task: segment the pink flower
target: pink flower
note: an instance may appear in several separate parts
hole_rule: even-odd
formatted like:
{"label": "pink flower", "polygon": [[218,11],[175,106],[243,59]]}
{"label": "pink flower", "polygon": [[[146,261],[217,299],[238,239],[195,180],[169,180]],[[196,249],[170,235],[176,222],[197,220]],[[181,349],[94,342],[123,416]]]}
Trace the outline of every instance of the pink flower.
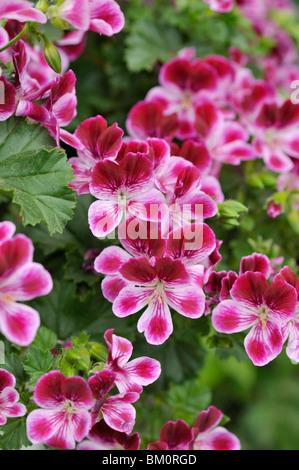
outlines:
{"label": "pink flower", "polygon": [[113,0],[89,0],[90,12],[90,22],[89,29],[93,31],[97,32],[106,36],[111,36],[119,32],[123,29],[125,22],[125,18],[117,2]]}
{"label": "pink flower", "polygon": [[176,229],[170,233],[167,242],[165,253],[165,255],[173,259],[180,259],[184,264],[187,270],[197,287],[202,288],[207,276],[211,269],[207,262],[207,258],[212,254],[216,247],[216,239],[214,233],[207,224],[192,223],[188,228],[186,227]]}
{"label": "pink flower", "polygon": [[196,420],[193,428],[192,428],[194,439],[190,447],[190,450],[240,450],[240,441],[235,435],[227,430],[223,427],[218,425],[221,421],[223,416],[222,412],[214,406],[210,406],[207,410],[200,413]]}
{"label": "pink flower", "polygon": [[281,214],[282,210],[282,205],[280,204],[275,203],[272,199],[268,202],[267,209],[267,213],[269,217],[274,218],[275,218]]}
{"label": "pink flower", "polygon": [[92,172],[90,186],[90,192],[99,200],[92,203],[89,209],[88,218],[91,231],[97,237],[104,237],[115,229],[119,225],[124,215],[125,219],[128,215],[137,217],[143,220],[157,220],[158,214],[159,206],[164,204],[165,199],[162,193],[154,187],[153,169],[151,161],[145,156],[141,154],[133,154],[128,153],[118,162],[106,159],[97,163]]}
{"label": "pink flower", "polygon": [[233,165],[239,165],[244,160],[250,160],[254,158],[253,148],[249,143],[249,135],[245,127],[239,122],[225,119],[225,115],[221,109],[216,107],[211,101],[205,100],[196,106],[196,115],[194,127],[205,143],[211,157],[219,163],[227,163]]}
{"label": "pink flower", "polygon": [[146,357],[142,357],[129,361],[133,351],[133,347],[130,341],[117,335],[113,334],[113,329],[106,331],[104,337],[109,349],[109,355],[104,370],[107,370],[115,374],[115,383],[120,393],[131,391],[142,393],[143,387],[152,383],[157,380],[161,373],[161,367],[159,361]]}
{"label": "pink flower", "polygon": [[118,236],[123,248],[116,246],[111,246],[103,249],[99,255],[95,260],[94,267],[95,271],[106,275],[101,285],[102,291],[105,298],[113,302],[121,290],[128,284],[120,275],[119,270],[122,265],[132,257],[147,256],[150,260],[153,256],[158,257],[164,253],[166,241],[162,238],[159,229],[155,230],[155,234],[151,230],[151,224],[134,218],[130,218],[122,223],[119,227],[118,232]]}
{"label": "pink flower", "polygon": [[132,138],[139,139],[146,139],[150,137],[160,138],[169,141],[173,139],[179,126],[177,115],[174,113],[168,115],[164,114],[166,104],[159,101],[140,101],[134,105],[129,112],[126,122],[126,127],[129,134]]}
{"label": "pink flower", "polygon": [[117,431],[109,427],[103,419],[100,419],[91,429],[88,435],[88,439],[84,440],[77,445],[77,450],[139,450],[140,444],[140,438],[138,433],[136,432],[133,434],[128,434],[124,432]]}
{"label": "pink flower", "polygon": [[147,450],[189,450],[190,445],[193,440],[193,435],[192,431],[188,425],[182,420],[178,419],[176,422],[170,421],[163,425],[160,432],[160,437],[159,441],[153,442],[148,445]]}
{"label": "pink flower", "polygon": [[0,329],[3,335],[10,341],[21,346],[28,346],[33,340],[40,324],[40,320],[38,312],[31,307],[20,302],[31,300],[39,296],[47,295],[52,290],[52,279],[49,273],[41,264],[33,262],[33,252],[34,248],[30,239],[23,235],[12,236],[13,227],[10,223],[6,222],[1,224],[0,230],[4,236],[0,244]]}
{"label": "pink flower", "polygon": [[128,284],[128,286],[124,287],[116,298],[113,303],[113,311],[116,316],[121,318],[135,313],[145,307],[147,307],[138,322],[137,327],[139,332],[144,332],[147,341],[151,344],[159,345],[165,342],[169,337],[173,330],[172,320],[169,306],[184,316],[191,318],[199,318],[204,313],[204,302],[205,298],[203,293],[195,289],[191,282],[191,278],[183,264],[180,260],[173,260],[168,257],[160,258],[151,262],[145,257],[131,259],[122,265],[119,272]]}
{"label": "pink flower", "polygon": [[111,428],[117,431],[129,434],[133,429],[135,423],[136,411],[132,404],[138,400],[140,396],[140,394],[136,392],[130,391],[113,395],[107,395],[114,386],[116,377],[115,373],[108,370],[104,370],[95,373],[93,376],[88,379],[88,383],[96,400],[95,404],[92,410],[92,424],[94,424],[98,419],[100,413],[107,425]]}
{"label": "pink flower", "polygon": [[32,411],[27,418],[27,435],[29,439],[33,444],[42,443],[55,448],[64,449],[74,449],[76,441],[80,442],[88,434],[91,424],[91,416],[89,411],[93,404],[93,400],[91,391],[87,383],[83,378],[78,376],[66,378],[60,371],[50,371],[39,379],[35,387],[34,394],[34,401],[40,408]]}
{"label": "pink flower", "polygon": [[179,128],[176,133],[176,136],[181,139],[195,136],[194,126],[195,116],[195,108],[198,101],[203,95],[216,88],[218,76],[214,68],[208,63],[202,59],[198,59],[190,60],[184,57],[178,57],[163,65],[160,72],[159,77],[160,86],[152,88],[148,93],[146,97],[146,101],[159,102],[163,105],[163,112],[165,116],[176,114],[179,124]]}
{"label": "pink flower", "polygon": [[16,383],[15,378],[12,374],[7,371],[3,369],[0,369],[0,425],[6,424],[7,418],[14,417],[20,417],[25,415],[27,411],[25,405],[19,402],[19,396],[18,392],[14,389]]}
{"label": "pink flower", "polygon": [[295,313],[294,317],[285,323],[282,328],[282,331],[284,342],[287,341],[286,353],[289,358],[293,361],[297,363],[299,362],[299,279],[291,269],[286,265],[275,277],[275,279],[279,279],[284,281],[295,288],[297,293],[297,301]]}
{"label": "pink flower", "polygon": [[276,172],[287,172],[293,169],[294,164],[290,157],[299,159],[299,142],[298,137],[299,115],[299,107],[288,100],[287,100],[281,105],[274,102],[264,104],[253,125],[253,129],[255,137],[253,144],[257,155],[263,158],[267,167]]}
{"label": "pink flower", "polygon": [[111,36],[119,32],[123,29],[125,22],[124,16],[117,2],[113,0],[66,0],[59,5],[50,7],[47,14],[54,19],[54,24],[56,19],[66,21],[70,25],[77,30],[85,32],[91,30],[106,36]]}
{"label": "pink flower", "polygon": [[0,19],[9,19],[16,20],[22,22],[31,21],[41,23],[46,23],[47,19],[45,15],[40,11],[35,8],[33,3],[29,1],[25,0],[2,0],[0,7]]}
{"label": "pink flower", "polygon": [[233,8],[234,4],[234,0],[203,0],[204,2],[209,4],[210,5],[210,9],[219,12],[230,12]]}
{"label": "pink flower", "polygon": [[280,354],[283,346],[283,339],[281,329],[282,325],[294,317],[297,299],[297,294],[295,288],[280,279],[275,279],[270,286],[264,275],[259,272],[250,272],[248,271],[238,277],[235,281],[230,291],[230,295],[231,299],[224,300],[217,305],[212,314],[212,323],[216,331],[229,334],[243,331],[250,328],[250,332],[247,335],[244,343],[247,354],[255,365],[262,366],[267,364]]}
{"label": "pink flower", "polygon": [[74,132],[74,137],[80,141],[81,147],[77,151],[79,157],[73,157],[69,160],[74,170],[75,180],[69,185],[80,194],[89,193],[89,185],[91,177],[91,173],[96,163],[107,158],[113,159],[117,156],[122,144],[123,131],[115,123],[111,126],[107,126],[107,122],[102,116],[98,116],[90,118],[82,122]]}

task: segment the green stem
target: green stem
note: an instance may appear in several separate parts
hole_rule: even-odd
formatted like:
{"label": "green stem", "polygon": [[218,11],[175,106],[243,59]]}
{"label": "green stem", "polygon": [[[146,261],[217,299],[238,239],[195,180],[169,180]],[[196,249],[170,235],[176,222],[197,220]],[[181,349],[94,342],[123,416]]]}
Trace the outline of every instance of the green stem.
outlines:
{"label": "green stem", "polygon": [[0,49],[0,53],[7,49],[13,45],[17,42],[28,33],[29,29],[28,24],[27,26],[27,22],[24,27],[18,35],[16,36],[10,41],[4,47]]}

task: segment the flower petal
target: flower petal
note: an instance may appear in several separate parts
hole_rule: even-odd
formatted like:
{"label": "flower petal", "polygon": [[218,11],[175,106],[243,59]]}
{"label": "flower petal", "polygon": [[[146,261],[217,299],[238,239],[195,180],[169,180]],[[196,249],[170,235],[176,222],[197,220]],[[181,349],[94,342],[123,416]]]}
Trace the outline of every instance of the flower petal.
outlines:
{"label": "flower petal", "polygon": [[140,333],[144,332],[145,337],[148,343],[155,345],[159,345],[164,343],[169,337],[172,333],[173,329],[172,319],[168,305],[164,302],[154,301],[145,311],[140,318],[137,325],[137,328]]}
{"label": "flower petal", "polygon": [[20,346],[28,346],[33,340],[40,325],[40,318],[38,312],[32,308],[26,305],[13,302],[6,302],[0,301],[0,329],[3,335],[10,341]]}
{"label": "flower petal", "polygon": [[216,331],[226,333],[234,333],[243,331],[251,327],[253,323],[257,320],[257,315],[252,310],[248,309],[240,303],[233,300],[224,300],[218,305],[214,308],[212,315],[212,323]]}

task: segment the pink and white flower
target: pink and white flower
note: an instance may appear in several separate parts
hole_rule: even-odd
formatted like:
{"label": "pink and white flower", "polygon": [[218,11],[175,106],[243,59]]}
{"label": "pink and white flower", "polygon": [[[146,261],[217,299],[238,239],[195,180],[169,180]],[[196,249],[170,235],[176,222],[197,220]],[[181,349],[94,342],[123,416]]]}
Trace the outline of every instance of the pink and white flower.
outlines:
{"label": "pink and white flower", "polygon": [[127,116],[126,125],[127,130],[130,136],[135,139],[146,139],[149,137],[164,139],[170,141],[173,139],[179,127],[179,124],[176,113],[169,114],[165,114],[166,102],[162,103],[161,101],[148,101],[144,100],[137,103],[132,107]]}
{"label": "pink and white flower", "polygon": [[31,21],[41,23],[43,24],[47,22],[47,17],[39,10],[35,9],[34,5],[31,1],[23,0],[2,0],[0,7],[0,19],[9,19],[16,20],[22,22]]}
{"label": "pink and white flower", "polygon": [[77,152],[78,156],[70,158],[70,162],[74,170],[75,180],[69,185],[80,194],[89,193],[89,185],[91,178],[91,173],[96,163],[107,158],[114,159],[117,155],[122,145],[123,130],[119,128],[115,122],[112,126],[107,126],[107,122],[102,116],[98,115],[82,122],[77,128],[74,133],[74,137],[79,140],[81,145]]}
{"label": "pink and white flower", "polygon": [[204,141],[211,157],[218,163],[227,163],[233,165],[239,165],[241,161],[252,160],[255,156],[252,147],[249,142],[249,134],[245,127],[239,122],[226,119],[225,113],[221,109],[217,107],[210,101],[205,100],[196,106],[196,115],[194,127],[198,134]]}
{"label": "pink and white flower", "polygon": [[119,239],[123,247],[111,246],[103,249],[101,253],[96,258],[94,264],[95,271],[105,275],[101,285],[102,291],[105,298],[113,302],[121,290],[128,284],[122,277],[119,272],[121,265],[133,257],[145,256],[149,259],[162,256],[164,252],[166,240],[162,238],[158,227],[154,234],[151,230],[151,224],[134,218],[130,218],[122,223],[119,227],[118,232]]}
{"label": "pink and white flower", "polygon": [[119,6],[117,2],[113,0],[89,0],[90,14],[90,21],[89,30],[94,31],[106,36],[111,36],[115,34],[120,32],[123,28],[125,23],[125,19],[124,15]]}
{"label": "pink and white flower", "polygon": [[253,130],[255,137],[253,145],[258,156],[263,158],[267,167],[276,172],[288,172],[293,169],[293,162],[291,158],[299,159],[299,142],[298,137],[299,115],[299,109],[298,105],[293,104],[290,100],[286,100],[281,106],[275,102],[265,103],[261,109],[253,125]]}
{"label": "pink and white flower", "polygon": [[165,342],[169,337],[173,330],[172,320],[169,306],[185,317],[193,318],[197,318],[201,317],[204,311],[205,298],[203,293],[195,290],[190,277],[183,263],[179,260],[174,260],[168,257],[160,258],[151,262],[145,257],[131,259],[122,265],[119,272],[128,284],[128,285],[120,291],[113,303],[113,311],[116,316],[121,318],[133,314],[146,307],[146,309],[138,321],[137,328],[140,333],[144,332],[147,341],[151,344],[159,345]]}
{"label": "pink and white flower", "polygon": [[224,12],[230,12],[233,8],[234,4],[234,0],[203,0],[204,2],[209,4],[210,5],[210,9],[214,11],[223,13]]}
{"label": "pink and white flower", "polygon": [[3,236],[0,246],[0,330],[5,337],[10,341],[21,346],[28,346],[33,340],[40,324],[40,318],[38,312],[31,307],[20,302],[31,300],[40,296],[47,295],[51,290],[53,285],[51,276],[48,272],[41,264],[33,262],[33,254],[34,248],[30,239],[21,234],[11,237],[13,228],[10,223],[5,222],[1,229]]}
{"label": "pink and white flower", "polygon": [[161,365],[157,360],[146,357],[142,357],[129,361],[133,351],[133,347],[130,341],[114,334],[112,329],[106,331],[104,337],[109,349],[109,354],[104,369],[109,371],[115,374],[115,383],[120,393],[131,391],[139,393],[143,392],[143,387],[152,383],[157,380],[161,373]]}
{"label": "pink and white flower", "polygon": [[294,287],[279,279],[275,279],[270,286],[264,275],[259,272],[252,272],[248,271],[238,277],[235,281],[230,291],[230,295],[231,299],[224,300],[217,305],[212,314],[212,323],[216,331],[229,334],[243,331],[250,328],[250,331],[245,338],[245,349],[248,355],[254,364],[258,366],[262,366],[267,364],[279,355],[283,346],[283,338],[281,330],[282,325],[294,317],[297,299],[297,294]]}
{"label": "pink and white flower", "polygon": [[154,187],[153,169],[151,161],[145,156],[141,154],[137,154],[133,155],[129,153],[118,162],[108,159],[98,162],[95,166],[92,172],[90,186],[90,192],[99,200],[92,203],[88,212],[88,218],[91,231],[97,237],[104,237],[115,229],[120,223],[123,217],[127,218],[129,216],[137,217],[143,220],[151,220],[155,221],[159,216],[159,207],[165,203],[165,199],[162,193]]}
{"label": "pink and white flower", "polygon": [[240,442],[236,435],[230,432],[219,424],[223,418],[223,414],[220,410],[213,406],[210,406],[206,411],[202,411],[197,418],[192,429],[194,437],[194,439],[190,447],[193,450],[240,450],[241,446]]}
{"label": "pink and white flower", "polygon": [[25,415],[27,410],[24,404],[19,402],[19,395],[15,387],[16,380],[14,376],[9,372],[3,369],[0,369],[0,425],[6,424],[8,418],[16,417],[20,417]]}
{"label": "pink and white flower", "polygon": [[88,439],[84,440],[77,445],[77,450],[139,450],[140,444],[140,438],[138,433],[128,434],[124,432],[117,431],[109,427],[105,421],[102,419],[92,427],[88,435]]}
{"label": "pink and white flower", "polygon": [[283,325],[282,330],[284,342],[287,342],[286,353],[289,358],[297,364],[299,361],[299,279],[291,269],[286,265],[274,278],[280,279],[286,282],[295,288],[297,293],[297,301],[295,313],[294,317],[288,321]]}
{"label": "pink and white flower", "polygon": [[123,393],[119,393],[115,395],[108,394],[115,384],[115,373],[108,370],[104,370],[95,373],[93,376],[88,379],[88,383],[96,400],[92,410],[92,424],[95,424],[101,416],[109,427],[120,432],[124,432],[128,434],[132,432],[135,423],[136,411],[132,404],[138,400],[140,396],[138,392],[128,391]]}
{"label": "pink and white flower", "polygon": [[159,102],[163,105],[163,112],[165,116],[176,114],[179,124],[179,128],[176,133],[176,136],[181,139],[195,136],[194,126],[195,118],[195,108],[198,101],[204,94],[216,89],[218,79],[218,75],[213,67],[203,59],[198,59],[190,60],[184,57],[178,57],[168,62],[162,66],[159,76],[160,86],[152,88],[148,93],[146,97],[146,101]]}
{"label": "pink and white flower", "polygon": [[87,383],[82,377],[77,376],[66,378],[60,371],[50,371],[39,379],[34,390],[34,401],[40,408],[34,410],[27,416],[27,434],[28,438],[33,444],[42,443],[55,448],[62,449],[75,449],[76,442],[80,442],[83,438],[87,436],[91,426],[91,415],[89,411],[93,404],[93,399],[91,391]]}

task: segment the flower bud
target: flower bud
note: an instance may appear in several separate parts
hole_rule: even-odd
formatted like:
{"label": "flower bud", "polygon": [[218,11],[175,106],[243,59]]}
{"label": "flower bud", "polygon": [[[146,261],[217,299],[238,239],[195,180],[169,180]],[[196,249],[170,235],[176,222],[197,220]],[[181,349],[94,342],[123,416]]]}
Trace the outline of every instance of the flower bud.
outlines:
{"label": "flower bud", "polygon": [[38,0],[38,1],[35,6],[35,8],[39,10],[44,13],[46,13],[49,7],[49,5],[48,0]]}
{"label": "flower bud", "polygon": [[44,55],[46,60],[48,64],[56,73],[61,74],[61,58],[59,53],[55,45],[44,36],[43,38],[45,43],[44,50]]}
{"label": "flower bud", "polygon": [[90,349],[90,355],[98,361],[101,362],[106,362],[108,356],[107,349],[106,347],[98,343],[92,343],[92,345]]}

